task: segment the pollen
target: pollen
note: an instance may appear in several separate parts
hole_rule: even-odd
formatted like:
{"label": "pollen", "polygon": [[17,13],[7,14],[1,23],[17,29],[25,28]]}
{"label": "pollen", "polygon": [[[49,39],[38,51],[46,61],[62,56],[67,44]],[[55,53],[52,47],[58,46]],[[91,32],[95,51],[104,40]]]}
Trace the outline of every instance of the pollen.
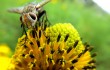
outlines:
{"label": "pollen", "polygon": [[46,29],[44,32],[39,26],[37,30],[30,29],[27,31],[27,35],[28,36],[24,35],[20,38],[18,40],[17,46],[14,54],[11,60],[11,62],[9,66],[8,70],[94,70],[96,69],[94,57],[92,57],[96,55],[95,54],[91,55],[90,51],[92,50],[92,47],[87,44],[83,44],[77,31],[70,23],[58,23],[54,25],[49,27],[46,27]]}

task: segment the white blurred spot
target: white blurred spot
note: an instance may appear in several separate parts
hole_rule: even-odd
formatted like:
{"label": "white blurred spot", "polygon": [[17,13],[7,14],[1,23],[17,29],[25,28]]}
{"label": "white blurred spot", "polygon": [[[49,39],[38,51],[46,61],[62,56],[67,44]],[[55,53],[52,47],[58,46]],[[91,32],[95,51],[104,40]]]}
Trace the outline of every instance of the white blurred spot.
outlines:
{"label": "white blurred spot", "polygon": [[96,4],[100,6],[103,10],[110,14],[110,0],[93,0]]}

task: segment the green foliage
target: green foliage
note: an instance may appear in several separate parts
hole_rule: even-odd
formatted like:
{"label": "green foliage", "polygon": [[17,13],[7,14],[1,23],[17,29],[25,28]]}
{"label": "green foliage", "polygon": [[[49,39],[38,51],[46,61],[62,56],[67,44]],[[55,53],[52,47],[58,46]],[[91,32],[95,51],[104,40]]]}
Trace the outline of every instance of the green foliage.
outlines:
{"label": "green foliage", "polygon": [[[48,4],[43,8],[46,9],[47,13],[47,15],[52,25],[58,22],[63,22],[61,23],[69,22],[73,24],[74,26],[78,31],[83,40],[83,42],[87,42],[94,46],[94,51],[98,53],[97,60],[97,70],[109,70],[110,68],[110,63],[109,59],[110,59],[109,53],[110,55],[109,49],[110,51],[110,34],[109,29],[110,31],[110,26],[109,21],[110,23],[110,17],[109,15],[105,13],[96,6],[88,7],[79,2],[77,2],[77,0],[74,1],[70,0],[67,0],[63,1],[59,1],[56,3],[52,2]],[[0,10],[1,8],[0,15],[0,43],[7,43],[14,51],[15,45],[16,47],[17,40],[22,34],[22,30],[20,26],[21,22],[20,24],[19,18],[21,16],[17,14],[9,13],[7,11],[7,9],[11,7],[15,7],[20,6],[29,2],[30,0],[24,1],[26,0],[17,0],[19,1],[13,0],[2,0],[0,3]]]}

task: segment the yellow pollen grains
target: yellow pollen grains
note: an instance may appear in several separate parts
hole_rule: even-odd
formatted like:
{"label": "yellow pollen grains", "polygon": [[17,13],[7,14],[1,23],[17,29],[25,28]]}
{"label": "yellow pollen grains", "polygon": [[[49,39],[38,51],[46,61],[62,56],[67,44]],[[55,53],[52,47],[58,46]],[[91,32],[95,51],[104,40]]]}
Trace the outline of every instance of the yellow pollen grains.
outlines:
{"label": "yellow pollen grains", "polygon": [[85,44],[84,46],[77,31],[70,23],[58,23],[52,26],[48,27],[47,27],[45,31],[42,30],[41,27],[38,27],[38,29],[30,29],[27,31],[27,35],[23,35],[22,37],[18,39],[18,41],[15,53],[12,58],[8,70],[95,70],[95,61],[93,57],[96,54],[92,55],[91,56],[90,52],[92,48],[89,45]]}
{"label": "yellow pollen grains", "polygon": [[64,24],[60,23],[57,23],[57,24],[48,28],[46,34],[47,32],[47,37],[49,34],[51,42],[53,42],[57,40],[57,37],[60,33],[61,37],[59,41],[62,41],[60,42],[64,41],[68,34],[68,38],[66,42],[65,43],[65,49],[67,49],[72,46],[74,45],[75,48],[76,46],[76,48],[79,53],[83,50],[84,50],[84,47],[81,40],[79,35],[76,29],[69,23],[62,23]]}

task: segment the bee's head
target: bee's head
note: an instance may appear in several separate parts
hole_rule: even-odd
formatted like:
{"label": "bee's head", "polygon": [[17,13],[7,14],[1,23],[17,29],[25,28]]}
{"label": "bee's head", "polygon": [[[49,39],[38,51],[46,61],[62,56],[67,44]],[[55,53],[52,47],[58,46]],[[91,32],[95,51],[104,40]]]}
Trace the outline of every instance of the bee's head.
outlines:
{"label": "bee's head", "polygon": [[37,21],[37,17],[35,13],[29,12],[27,13],[23,13],[20,18],[21,22],[29,28],[35,25],[36,21]]}
{"label": "bee's head", "polygon": [[36,13],[36,9],[38,12],[38,10],[50,1],[52,0],[43,0],[42,2],[35,4],[37,3],[31,3],[23,7],[13,8],[8,10],[9,12],[16,13],[20,14],[27,13],[31,12]]}
{"label": "bee's head", "polygon": [[51,0],[43,0],[43,1],[37,4],[33,3],[31,3],[23,7],[22,7],[11,9],[8,11],[11,12],[21,14],[20,21],[21,19],[21,22],[29,28],[35,25],[36,22],[38,18],[37,19],[37,14],[38,16],[39,12],[44,5],[50,1]]}
{"label": "bee's head", "polygon": [[29,28],[35,25],[36,22],[38,18],[37,16],[41,10],[41,8],[39,7],[37,7],[37,5],[33,3],[32,3],[28,4],[28,5],[24,7],[23,12],[21,14],[22,19],[21,17],[20,19],[23,23],[24,24]]}

